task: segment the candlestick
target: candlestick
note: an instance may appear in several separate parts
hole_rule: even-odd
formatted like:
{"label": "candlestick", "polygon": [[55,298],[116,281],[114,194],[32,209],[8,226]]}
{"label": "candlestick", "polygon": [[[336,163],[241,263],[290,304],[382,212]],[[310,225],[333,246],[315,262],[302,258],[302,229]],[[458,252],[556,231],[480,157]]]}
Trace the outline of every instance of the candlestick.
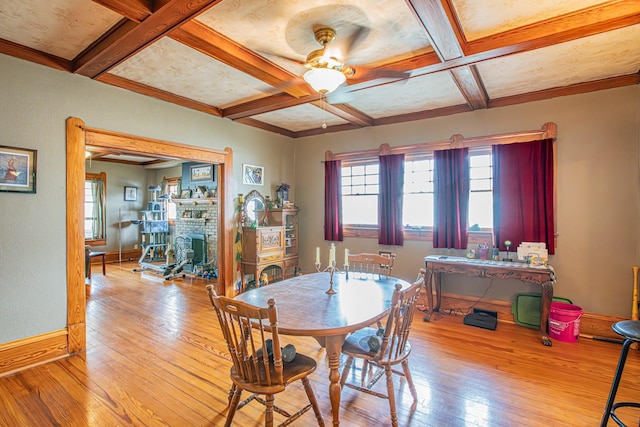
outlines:
{"label": "candlestick", "polygon": [[334,265],[335,263],[335,246],[332,242],[330,249],[329,256],[329,265]]}
{"label": "candlestick", "polygon": [[[323,270],[321,270],[321,265],[319,262],[315,263],[316,271],[320,272],[323,271],[328,271],[330,275],[330,287],[325,293],[330,295],[332,294],[336,294],[337,292],[333,287],[333,280],[334,274],[336,271],[340,271],[336,266],[335,260],[330,264]],[[335,252],[335,247],[334,250]]]}
{"label": "candlestick", "polygon": [[320,248],[318,247],[316,247],[316,253],[315,264],[320,264]]}
{"label": "candlestick", "polygon": [[348,260],[349,250],[345,248],[344,253],[344,264],[345,266],[349,264]]}

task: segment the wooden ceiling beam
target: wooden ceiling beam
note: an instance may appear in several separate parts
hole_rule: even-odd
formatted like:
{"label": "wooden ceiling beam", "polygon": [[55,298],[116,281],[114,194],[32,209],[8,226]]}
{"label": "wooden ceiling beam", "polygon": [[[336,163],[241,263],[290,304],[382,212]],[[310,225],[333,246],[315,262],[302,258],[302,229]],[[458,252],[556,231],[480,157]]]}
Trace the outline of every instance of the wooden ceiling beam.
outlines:
{"label": "wooden ceiling beam", "polygon": [[324,134],[344,131],[355,130],[361,128],[353,123],[348,123],[344,124],[329,126],[326,128],[319,127],[296,132],[293,137],[296,138],[319,135]]}
{"label": "wooden ceiling beam", "polygon": [[479,73],[475,65],[467,66],[455,68],[450,71],[456,84],[469,105],[473,110],[480,109],[487,109],[489,102],[489,98]]}
{"label": "wooden ceiling beam", "polygon": [[222,110],[222,117],[233,120],[237,120],[242,118],[300,105],[315,101],[321,98],[320,94],[316,93],[307,97],[296,98],[288,94],[279,94],[235,105]]}
{"label": "wooden ceiling beam", "polygon": [[[453,11],[448,3],[443,4],[440,0],[407,0],[407,4],[418,19],[431,42],[432,47],[442,62],[454,60],[464,56],[462,45],[464,38]],[[462,66],[451,70],[452,78],[469,105],[473,109],[487,108],[488,102],[488,97],[481,78],[476,69],[468,66]]]}
{"label": "wooden ceiling beam", "polygon": [[522,52],[569,41],[622,28],[640,23],[640,1],[617,0],[586,8],[574,12],[468,42],[463,45],[463,49],[466,55],[475,55],[482,54],[494,57]]}
{"label": "wooden ceiling beam", "polygon": [[640,84],[640,73],[631,74],[593,81],[580,83],[562,87],[558,87],[544,90],[494,99],[490,101],[489,106],[492,108],[505,106],[525,103],[553,98],[597,91],[627,86],[636,84]]}
{"label": "wooden ceiling beam", "polygon": [[95,78],[111,69],[118,64],[156,41],[177,27],[194,18],[198,15],[222,0],[172,0],[169,1],[143,21],[131,27],[127,27],[127,31],[122,33],[120,37],[109,38],[108,45],[103,44],[95,47],[96,52],[90,51],[84,52],[78,60],[78,67],[74,72],[91,78]]}
{"label": "wooden ceiling beam", "polygon": [[310,95],[314,92],[303,79],[285,70],[279,66],[265,59],[221,34],[196,21],[191,21],[172,31],[170,37],[180,42],[238,70],[275,87],[284,87],[280,90],[297,97]]}
{"label": "wooden ceiling beam", "polygon": [[18,58],[59,70],[68,72],[72,72],[72,62],[63,58],[52,55],[0,38],[0,53],[9,55]]}
{"label": "wooden ceiling beam", "polygon": [[281,134],[292,138],[296,138],[296,132],[283,128],[265,123],[258,120],[253,119],[249,118],[242,118],[237,120],[237,122],[271,132]]}
{"label": "wooden ceiling beam", "polygon": [[136,82],[108,73],[100,76],[95,80],[105,83],[144,95],[148,96],[199,111],[221,117],[222,113],[219,108],[193,100]]}
{"label": "wooden ceiling beam", "polygon": [[320,100],[312,102],[313,105],[343,119],[348,121],[357,126],[364,127],[372,126],[374,122],[374,119],[353,107],[347,104],[337,104],[335,105],[327,103],[326,100]]}
{"label": "wooden ceiling beam", "polygon": [[153,13],[154,0],[93,0],[93,2],[97,3],[128,19],[139,23],[143,21]]}

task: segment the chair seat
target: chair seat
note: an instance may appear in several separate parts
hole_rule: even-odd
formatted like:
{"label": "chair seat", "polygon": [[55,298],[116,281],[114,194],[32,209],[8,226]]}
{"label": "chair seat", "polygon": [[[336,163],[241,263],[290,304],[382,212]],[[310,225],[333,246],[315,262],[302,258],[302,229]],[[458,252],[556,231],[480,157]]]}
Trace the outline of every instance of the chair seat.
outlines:
{"label": "chair seat", "polygon": [[[307,376],[315,371],[317,364],[315,360],[302,354],[296,354],[295,360],[289,362],[283,363],[283,385],[260,385],[253,382],[246,382],[236,371],[234,366],[230,370],[230,375],[233,382],[244,390],[252,393],[263,394],[276,394],[284,391],[287,385],[297,380]],[[267,378],[264,369],[264,364],[260,358],[259,363],[260,375],[261,379]],[[276,374],[273,368],[273,364],[270,364],[270,373],[273,378]]]}
{"label": "chair seat", "polygon": [[612,330],[626,339],[628,339],[636,341],[640,341],[640,322],[632,320],[626,320],[620,321],[612,325]]}
{"label": "chair seat", "polygon": [[[387,358],[378,356],[377,352],[370,350],[368,343],[369,338],[377,332],[377,328],[366,327],[355,332],[348,337],[343,345],[342,350],[344,354],[369,360],[373,360],[379,357],[383,361],[387,361]],[[398,356],[392,360],[393,364],[399,363],[410,355],[411,351],[411,343],[407,340],[403,350]],[[388,350],[391,347],[387,347]]]}

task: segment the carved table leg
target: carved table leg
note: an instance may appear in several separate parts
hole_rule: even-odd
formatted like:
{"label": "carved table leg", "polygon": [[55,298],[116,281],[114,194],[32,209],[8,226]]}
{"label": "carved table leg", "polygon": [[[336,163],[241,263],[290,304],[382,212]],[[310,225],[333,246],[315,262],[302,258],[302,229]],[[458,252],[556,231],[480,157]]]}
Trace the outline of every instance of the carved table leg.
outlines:
{"label": "carved table leg", "polygon": [[[440,308],[441,302],[441,273],[437,273],[432,270],[427,268],[426,288],[427,298],[429,305],[429,313],[425,315],[423,320],[428,322],[433,314],[434,312],[438,312]],[[435,285],[436,297],[436,304],[434,307],[433,294],[434,285]]]}
{"label": "carved table leg", "polygon": [[331,405],[332,418],[333,426],[339,426],[339,414],[341,394],[340,377],[340,372],[339,372],[341,348],[346,338],[346,335],[341,335],[337,336],[319,337],[315,339],[324,346],[326,350],[329,366],[329,378],[330,382],[329,389],[329,393]]}
{"label": "carved table leg", "polygon": [[549,315],[550,307],[553,297],[553,285],[549,282],[545,282],[541,284],[542,288],[541,310],[540,321],[540,328],[542,339],[542,343],[546,346],[551,346],[552,344],[551,340],[548,335],[547,331],[548,319]]}

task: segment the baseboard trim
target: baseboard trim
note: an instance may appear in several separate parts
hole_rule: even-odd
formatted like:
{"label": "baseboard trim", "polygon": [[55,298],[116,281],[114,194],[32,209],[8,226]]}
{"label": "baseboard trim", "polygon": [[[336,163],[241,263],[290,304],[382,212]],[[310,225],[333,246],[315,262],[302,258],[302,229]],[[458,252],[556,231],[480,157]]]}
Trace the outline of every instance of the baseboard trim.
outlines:
{"label": "baseboard trim", "polygon": [[[128,250],[123,250],[120,257],[120,252],[106,252],[105,257],[105,263],[116,263],[120,261],[120,259],[123,261],[128,261],[133,260],[137,261],[140,257],[142,253],[140,249],[132,249]],[[91,259],[91,264],[101,264],[101,257],[95,257]]]}
{"label": "baseboard trim", "polygon": [[[472,308],[476,308],[494,311],[498,313],[498,321],[516,324],[515,317],[511,311],[511,302],[509,301],[481,298],[465,295],[449,293],[442,293],[441,312],[447,313],[452,312],[460,312],[464,313],[471,312]],[[627,318],[589,313],[585,312],[582,317],[580,323],[580,328],[581,336],[596,339],[600,337],[607,338],[621,338],[611,330],[611,325],[616,322],[629,319]]]}
{"label": "baseboard trim", "polygon": [[0,345],[0,377],[6,376],[28,368],[46,363],[63,358],[68,356],[68,334],[66,329],[48,333],[6,343]]}

